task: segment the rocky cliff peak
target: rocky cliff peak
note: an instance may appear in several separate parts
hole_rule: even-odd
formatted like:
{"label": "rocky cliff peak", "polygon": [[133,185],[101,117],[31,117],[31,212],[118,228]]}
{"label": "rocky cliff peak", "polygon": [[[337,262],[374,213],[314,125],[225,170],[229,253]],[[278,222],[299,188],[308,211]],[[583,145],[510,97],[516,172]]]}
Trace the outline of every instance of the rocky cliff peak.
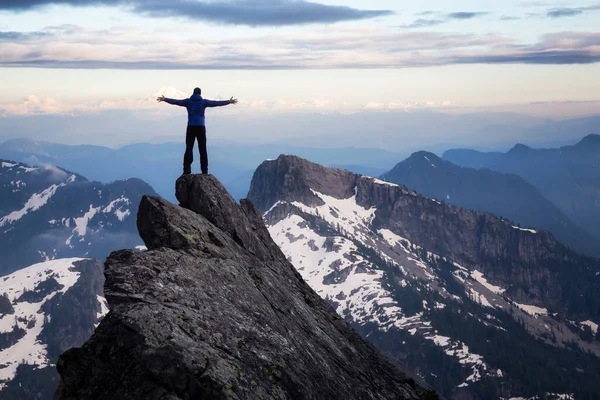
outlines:
{"label": "rocky cliff peak", "polygon": [[352,196],[356,181],[360,176],[344,170],[329,168],[308,161],[297,156],[281,155],[277,159],[262,163],[255,171],[248,196],[260,211],[265,211],[277,201],[299,201],[311,205],[321,205],[321,199],[312,193],[312,190],[338,198],[346,198]]}
{"label": "rocky cliff peak", "polygon": [[[248,200],[237,204],[213,176],[189,175],[177,180],[177,196],[182,206],[174,205],[158,197],[146,196],[142,199],[138,214],[138,229],[149,250],[144,252],[125,250],[114,252],[105,263],[105,294],[111,310],[88,342],[82,348],[69,350],[61,356],[57,366],[62,378],[57,395],[58,399],[225,399],[275,398],[280,399],[398,399],[437,398],[435,394],[399,366],[382,355],[350,328],[302,279],[272,240],[260,217]],[[280,161],[291,165],[298,160],[290,158]]]}

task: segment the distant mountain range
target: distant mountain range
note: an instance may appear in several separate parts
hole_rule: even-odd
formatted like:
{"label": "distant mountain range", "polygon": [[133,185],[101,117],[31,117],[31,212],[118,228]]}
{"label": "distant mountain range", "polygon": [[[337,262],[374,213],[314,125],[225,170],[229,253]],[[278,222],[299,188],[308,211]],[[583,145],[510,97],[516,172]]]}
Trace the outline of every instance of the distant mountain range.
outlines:
{"label": "distant mountain range", "polygon": [[569,250],[544,231],[519,227],[516,223],[485,213],[467,210],[419,195],[406,187],[340,170],[330,169],[293,156],[282,156],[275,160],[264,162],[255,172],[248,197],[264,215],[270,234],[307,283],[359,332],[381,349],[404,363],[445,396],[452,399],[493,398],[598,398],[600,387],[596,376],[600,366],[600,336],[597,331],[600,320],[600,261],[581,256]]}
{"label": "distant mountain range", "polygon": [[600,257],[600,238],[595,237],[571,221],[560,209],[547,199],[532,185],[517,175],[497,172],[486,168],[479,169],[460,167],[448,161],[443,160],[434,154],[426,152],[417,152],[407,159],[398,164],[390,171],[381,176],[383,180],[404,185],[426,196],[451,204],[478,211],[486,211],[513,221],[521,226],[544,229],[554,234],[556,238],[576,251],[593,256]]}
{"label": "distant mountain range", "polygon": [[41,261],[72,257],[86,257],[103,259],[113,250],[120,247],[133,247],[143,244],[137,233],[136,220],[137,208],[142,195],[155,192],[150,186],[138,179],[133,179],[105,184],[91,182],[79,175],[56,167],[30,167],[24,164],[0,159],[0,255],[0,274],[6,274]]}
{"label": "distant mountain range", "polygon": [[[175,191],[173,183],[182,172],[182,162],[185,145],[182,137],[182,142],[155,144],[143,143],[133,144],[117,149],[91,145],[73,146],[22,139],[11,140],[0,144],[0,158],[17,161],[31,165],[57,165],[68,170],[74,171],[92,180],[106,183],[121,179],[139,178],[147,182],[164,198],[175,201]],[[264,159],[275,158],[281,154],[296,154],[316,162],[344,167],[360,173],[366,172],[380,174],[390,169],[402,156],[396,153],[377,149],[365,149],[343,148],[322,149],[284,145],[274,145],[229,143],[209,139],[209,172],[219,179],[236,199],[244,197],[247,193],[254,170]],[[198,154],[195,148],[193,172],[199,172]]]}
{"label": "distant mountain range", "polygon": [[544,196],[555,204],[569,218],[595,236],[600,238],[600,135],[592,134],[587,136],[575,145],[562,147],[554,149],[533,149],[520,143],[506,153],[483,153],[471,150],[450,150],[443,153],[443,158],[455,164],[472,168],[487,168],[496,171],[518,175],[537,188]]}

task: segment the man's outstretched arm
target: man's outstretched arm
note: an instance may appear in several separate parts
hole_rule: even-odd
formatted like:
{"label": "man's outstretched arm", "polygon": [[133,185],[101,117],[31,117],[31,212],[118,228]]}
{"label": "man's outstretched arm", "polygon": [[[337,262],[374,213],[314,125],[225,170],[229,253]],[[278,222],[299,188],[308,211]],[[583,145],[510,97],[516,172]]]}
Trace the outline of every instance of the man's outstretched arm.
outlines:
{"label": "man's outstretched arm", "polygon": [[158,102],[163,102],[163,101],[169,104],[181,106],[186,106],[188,102],[188,99],[180,100],[166,98],[163,96],[159,97],[157,99]]}
{"label": "man's outstretched arm", "polygon": [[206,107],[214,107],[223,106],[231,104],[237,104],[238,100],[231,97],[231,99],[229,100],[215,101],[217,100],[204,100]]}

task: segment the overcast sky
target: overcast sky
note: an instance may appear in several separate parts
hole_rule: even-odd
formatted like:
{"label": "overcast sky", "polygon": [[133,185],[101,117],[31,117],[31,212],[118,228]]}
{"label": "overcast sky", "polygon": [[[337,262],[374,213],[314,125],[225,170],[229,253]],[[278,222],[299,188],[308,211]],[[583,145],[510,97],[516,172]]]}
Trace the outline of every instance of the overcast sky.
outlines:
{"label": "overcast sky", "polygon": [[241,98],[236,111],[341,111],[433,108],[443,110],[534,110],[539,114],[570,116],[589,114],[600,109],[600,3],[596,1],[514,1],[434,0],[414,2],[391,0],[308,1],[298,0],[63,0],[0,0],[0,73],[1,85],[0,115],[84,112],[100,109],[165,107],[141,99],[168,85],[187,93],[199,85],[208,98]]}

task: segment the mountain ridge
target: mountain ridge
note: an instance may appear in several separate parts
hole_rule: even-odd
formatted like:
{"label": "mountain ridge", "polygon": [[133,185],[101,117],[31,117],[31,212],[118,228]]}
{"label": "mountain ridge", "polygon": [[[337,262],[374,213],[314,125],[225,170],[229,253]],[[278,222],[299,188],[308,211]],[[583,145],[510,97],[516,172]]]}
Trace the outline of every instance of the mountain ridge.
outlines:
{"label": "mountain ridge", "polygon": [[141,243],[132,218],[133,203],[138,201],[142,193],[154,193],[153,189],[142,180],[133,179],[104,184],[89,181],[80,175],[53,166],[31,167],[24,164],[0,160],[0,238],[0,250],[5,256],[0,259],[0,272],[7,273],[40,261],[76,256],[103,258],[114,248],[122,245],[133,247]]}
{"label": "mountain ridge", "polygon": [[560,242],[581,253],[600,258],[600,240],[572,222],[560,209],[547,199],[532,185],[516,174],[507,174],[484,168],[476,169],[461,167],[428,152],[417,152],[405,160],[399,163],[390,171],[382,175],[381,179],[394,183],[405,185],[424,195],[435,198],[447,203],[478,211],[487,212],[513,221],[520,226],[531,227],[551,232]]}
{"label": "mountain ridge", "polygon": [[[256,170],[248,197],[264,215],[270,234],[303,277],[320,296],[330,302],[351,325],[380,348],[405,363],[448,398],[496,398],[529,397],[554,398],[548,393],[562,393],[569,396],[587,396],[598,391],[592,378],[594,365],[599,367],[600,343],[596,338],[599,312],[595,290],[600,269],[597,262],[570,252],[548,233],[519,227],[509,221],[485,213],[469,211],[422,196],[400,185],[321,166],[293,156],[281,156],[276,160],[265,162]],[[584,375],[564,372],[562,366],[542,361],[560,359],[562,363],[580,369]],[[408,350],[417,346],[420,350],[418,355]]]}

